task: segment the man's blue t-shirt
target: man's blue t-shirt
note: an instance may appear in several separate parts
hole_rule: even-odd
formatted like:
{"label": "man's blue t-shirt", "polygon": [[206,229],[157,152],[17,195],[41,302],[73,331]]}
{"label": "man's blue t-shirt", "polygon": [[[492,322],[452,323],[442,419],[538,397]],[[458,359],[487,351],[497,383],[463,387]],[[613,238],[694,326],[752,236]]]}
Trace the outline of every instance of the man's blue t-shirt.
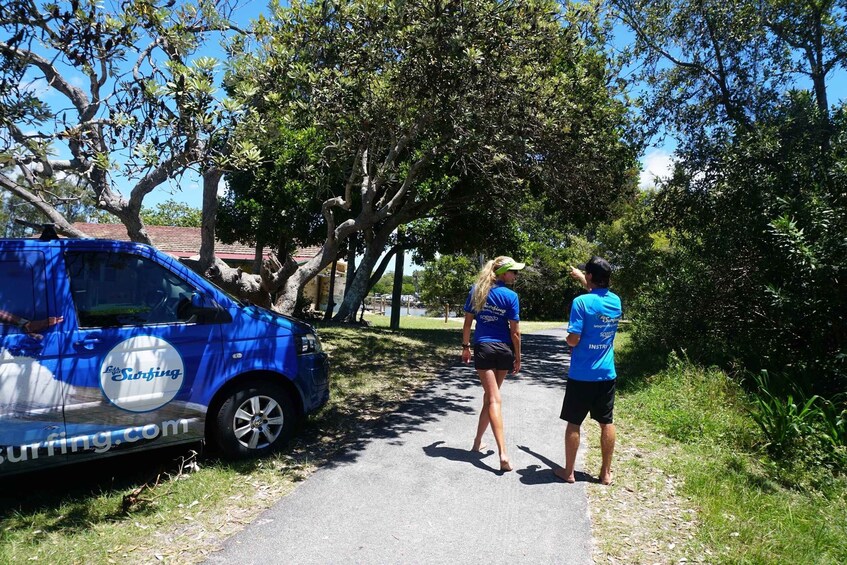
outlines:
{"label": "man's blue t-shirt", "polygon": [[464,307],[464,311],[475,315],[476,324],[474,332],[474,343],[495,342],[501,342],[511,344],[511,337],[509,326],[509,320],[519,321],[519,302],[517,293],[506,287],[502,281],[497,281],[490,291],[485,305],[479,313],[474,311],[472,302],[474,286],[470,291]]}
{"label": "man's blue t-shirt", "polygon": [[574,300],[571,308],[568,332],[581,335],[577,346],[573,348],[569,373],[569,378],[581,381],[594,381],[611,380],[616,378],[613,348],[614,339],[622,313],[620,298],[607,288],[595,288],[587,294],[579,296]]}

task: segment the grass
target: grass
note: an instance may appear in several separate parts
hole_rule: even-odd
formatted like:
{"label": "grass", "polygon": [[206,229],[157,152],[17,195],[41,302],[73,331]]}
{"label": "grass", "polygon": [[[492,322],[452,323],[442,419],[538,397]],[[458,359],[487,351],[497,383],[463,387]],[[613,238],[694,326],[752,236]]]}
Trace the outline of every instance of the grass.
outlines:
{"label": "grass", "polygon": [[[312,470],[359,436],[364,428],[411,396],[417,388],[459,357],[461,338],[461,322],[415,317],[401,317],[401,331],[388,330],[388,318],[374,315],[372,327],[327,326],[319,329],[322,342],[332,359],[331,400],[321,411],[309,419],[288,447],[275,456],[253,461],[233,463],[200,457],[194,452],[201,447],[171,449],[103,460],[4,480],[0,496],[0,565],[32,561],[56,563],[148,563],[153,562],[192,563],[200,561],[220,542],[254,519],[258,512],[295,488]],[[558,325],[547,323],[524,323],[523,332]]]}
{"label": "grass", "polygon": [[[192,456],[190,449],[181,449],[111,459],[20,478],[4,479],[0,500],[0,564],[31,561],[73,563],[192,563],[200,561],[218,544],[255,518],[256,514],[295,488],[312,470],[350,444],[381,415],[391,411],[442,368],[457,360],[462,321],[401,316],[401,331],[389,330],[387,317],[373,315],[371,327],[326,326],[318,330],[333,364],[331,402],[308,421],[288,448],[273,457],[238,464]],[[716,563],[847,563],[847,489],[841,478],[818,490],[789,489],[773,476],[773,468],[756,449],[762,438],[744,411],[746,398],[721,371],[696,367],[684,360],[672,360],[666,369],[632,378],[639,357],[628,349],[628,334],[619,334],[621,387],[616,408],[618,435],[613,486],[588,485],[597,563],[677,563],[681,561]],[[596,426],[586,425],[587,469],[599,468]],[[562,324],[521,322],[524,334]]]}
{"label": "grass", "polygon": [[[756,449],[763,439],[745,411],[746,399],[742,391],[719,370],[694,366],[685,360],[671,358],[666,369],[649,377],[639,386],[624,386],[616,404],[618,431],[615,484],[610,489],[589,485],[592,506],[603,509],[595,514],[595,531],[599,536],[600,554],[597,563],[616,562],[637,563],[699,561],[711,563],[847,563],[847,484],[843,478],[833,478],[825,488],[816,490],[789,489],[785,483],[804,484],[802,476],[787,482],[774,475],[775,466]],[[638,508],[632,516],[640,526],[623,523],[610,508]],[[587,466],[600,465],[596,447],[589,452]],[[596,446],[597,434],[593,430],[589,440]]]}

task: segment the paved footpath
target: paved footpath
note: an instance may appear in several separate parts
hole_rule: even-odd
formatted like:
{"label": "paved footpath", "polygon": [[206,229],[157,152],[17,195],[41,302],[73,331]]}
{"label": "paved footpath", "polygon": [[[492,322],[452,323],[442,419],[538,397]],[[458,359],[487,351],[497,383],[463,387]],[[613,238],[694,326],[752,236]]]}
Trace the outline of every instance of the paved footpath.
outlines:
{"label": "paved footpath", "polygon": [[516,378],[509,376],[502,387],[504,424],[509,453],[515,471],[501,474],[492,433],[487,432],[488,454],[469,453],[483,392],[471,364],[454,366],[327,465],[314,472],[302,485],[229,540],[222,550],[211,555],[207,563],[267,564],[358,563],[368,564],[509,563],[558,563],[578,565],[592,563],[590,526],[584,482],[568,485],[554,478],[551,467],[563,463],[563,422],[559,419],[567,362],[563,329],[523,335],[524,368]]}

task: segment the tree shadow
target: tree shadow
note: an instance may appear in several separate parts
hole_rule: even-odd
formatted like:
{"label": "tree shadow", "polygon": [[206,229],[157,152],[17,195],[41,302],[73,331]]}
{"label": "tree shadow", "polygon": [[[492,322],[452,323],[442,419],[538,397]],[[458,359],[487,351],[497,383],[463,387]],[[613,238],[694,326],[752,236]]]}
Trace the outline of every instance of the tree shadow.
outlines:
{"label": "tree shadow", "polygon": [[[378,392],[355,395],[343,404],[331,404],[305,421],[294,438],[280,453],[290,460],[332,467],[355,463],[371,441],[382,440],[401,445],[409,433],[426,430],[426,425],[450,413],[477,414],[478,407],[470,404],[482,397],[481,386],[473,366],[456,363],[429,380],[406,400],[394,403],[381,397]],[[3,478],[3,488],[0,494],[0,527],[9,528],[15,516],[43,512],[56,514],[51,530],[81,531],[105,520],[125,520],[130,516],[118,508],[105,516],[94,511],[89,499],[103,494],[126,493],[155,482],[160,476],[164,482],[179,474],[180,462],[193,450],[202,451],[203,446],[194,444],[130,454]],[[563,390],[569,354],[563,340],[564,332],[523,335],[523,368],[518,378],[527,379],[534,385]],[[369,366],[385,362],[403,367],[412,372],[423,362],[419,352],[395,347],[382,347],[373,336],[363,332],[352,339],[351,346],[356,358],[344,359],[359,371],[367,371]],[[467,463],[499,475],[500,470],[486,465],[481,459],[489,455],[474,456],[471,452],[445,446],[436,441],[426,448],[428,455]],[[216,453],[210,452],[201,456],[202,466],[233,467],[248,473],[261,464],[261,460],[231,462],[214,459]],[[455,345],[461,331],[425,330],[410,330],[422,339]],[[398,388],[415,386],[414,378],[397,376]],[[155,507],[133,506],[132,514],[155,512]],[[529,480],[544,480],[544,475],[533,474]]]}
{"label": "tree shadow", "polygon": [[156,484],[160,487],[182,474],[184,462],[195,459],[202,446],[198,443],[156,449],[149,451],[66,465],[56,468],[39,470],[3,478],[3,488],[0,494],[0,527],[9,531],[32,528],[26,515],[38,513],[55,516],[40,526],[44,532],[74,532],[89,529],[93,523],[125,520],[132,516],[155,513],[156,507],[142,502],[149,492],[143,495],[140,502],[133,505],[131,513],[117,504],[113,510],[105,513],[91,503],[92,496],[104,497],[116,494],[128,494]]}

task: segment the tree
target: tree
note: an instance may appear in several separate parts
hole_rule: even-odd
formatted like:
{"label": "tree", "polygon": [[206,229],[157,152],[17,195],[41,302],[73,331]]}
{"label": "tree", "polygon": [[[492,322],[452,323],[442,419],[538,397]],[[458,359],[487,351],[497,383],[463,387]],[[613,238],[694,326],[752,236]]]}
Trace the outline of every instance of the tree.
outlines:
{"label": "tree", "polygon": [[461,314],[470,288],[476,278],[479,268],[475,261],[468,257],[459,255],[447,255],[439,257],[436,261],[426,263],[420,276],[421,298],[430,313],[441,314],[448,308],[452,313]]}
{"label": "tree", "polygon": [[[389,294],[392,292],[394,281],[394,271],[389,271],[381,277],[377,283],[373,285],[371,291],[377,294]],[[415,292],[415,284],[413,275],[404,275],[402,286],[402,295],[413,295]]]}
{"label": "tree", "polygon": [[[337,318],[350,319],[371,283],[374,266],[388,245],[403,246],[393,235],[399,226],[439,213],[446,204],[484,199],[505,202],[523,186],[546,184],[562,203],[588,202],[604,208],[627,184],[625,178],[634,163],[634,149],[620,139],[626,128],[626,111],[609,90],[604,57],[579,34],[582,27],[565,20],[556,4],[544,0],[445,2],[379,2],[349,1],[296,3],[275,10],[272,21],[261,20],[255,31],[261,42],[252,53],[245,44],[243,57],[236,62],[228,83],[230,90],[251,94],[251,113],[238,126],[253,133],[254,147],[270,147],[285,132],[318,129],[325,140],[318,160],[302,178],[307,194],[320,194],[324,238],[321,252],[312,260],[287,273],[281,268],[261,278],[268,292],[277,293],[276,309],[291,312],[301,286],[337,257],[346,239],[360,233],[365,249]],[[343,169],[343,182],[335,180],[337,168]]]}
{"label": "tree", "polygon": [[[229,112],[237,106],[230,101],[215,100],[216,59],[197,55],[210,35],[239,31],[224,16],[233,7],[227,2],[180,3],[177,7],[172,0],[127,0],[116,12],[90,0],[52,2],[41,6],[28,0],[0,4],[0,28],[6,37],[0,44],[0,166],[14,168],[17,175],[0,175],[0,187],[39,210],[65,235],[83,236],[49,197],[53,186],[60,179],[70,177],[81,179],[79,199],[85,192],[98,208],[115,216],[125,225],[131,240],[149,242],[141,217],[143,199],[149,192],[192,169],[203,175],[205,192],[214,196],[223,165],[229,160],[250,159],[250,146],[236,145],[232,150],[225,144]],[[206,219],[201,254],[210,261],[214,238],[213,225]],[[128,187],[128,197],[118,190],[119,185]],[[83,77],[82,86],[77,86],[77,77]]]}
{"label": "tree", "polygon": [[189,205],[170,199],[162,203],[159,203],[154,209],[142,208],[141,215],[142,221],[147,225],[166,226],[189,227],[199,228],[202,223],[202,211]]}
{"label": "tree", "polygon": [[[307,179],[327,141],[317,128],[294,130],[280,127],[275,137],[266,144],[270,160],[248,171],[235,171],[227,175],[228,190],[220,200],[217,218],[218,238],[227,243],[237,241],[272,247],[280,257],[286,257],[298,247],[317,245],[323,242],[321,230],[321,186],[310,185]],[[341,169],[320,178],[325,183],[344,182]]]}
{"label": "tree", "polygon": [[647,61],[646,115],[681,138],[673,177],[657,193],[652,209],[658,228],[668,234],[669,250],[662,254],[653,284],[642,287],[635,307],[640,313],[636,341],[654,349],[684,349],[692,358],[750,371],[769,370],[772,383],[827,395],[845,390],[844,327],[832,321],[843,319],[847,305],[841,282],[847,268],[843,234],[847,228],[847,202],[843,192],[845,105],[831,106],[827,89],[847,59],[843,4],[832,2],[645,3],[615,0],[625,21],[636,31],[636,53]]}
{"label": "tree", "polygon": [[[42,197],[70,223],[79,222],[86,222],[97,216],[97,210],[93,201],[93,195],[80,186],[80,181],[71,177],[53,179],[45,185]],[[18,224],[14,220],[21,220],[34,224],[51,223],[50,219],[26,201],[11,193],[5,193],[2,197],[2,206],[0,206],[0,226],[4,226],[3,231],[5,237],[23,237],[31,235],[32,229]]]}

